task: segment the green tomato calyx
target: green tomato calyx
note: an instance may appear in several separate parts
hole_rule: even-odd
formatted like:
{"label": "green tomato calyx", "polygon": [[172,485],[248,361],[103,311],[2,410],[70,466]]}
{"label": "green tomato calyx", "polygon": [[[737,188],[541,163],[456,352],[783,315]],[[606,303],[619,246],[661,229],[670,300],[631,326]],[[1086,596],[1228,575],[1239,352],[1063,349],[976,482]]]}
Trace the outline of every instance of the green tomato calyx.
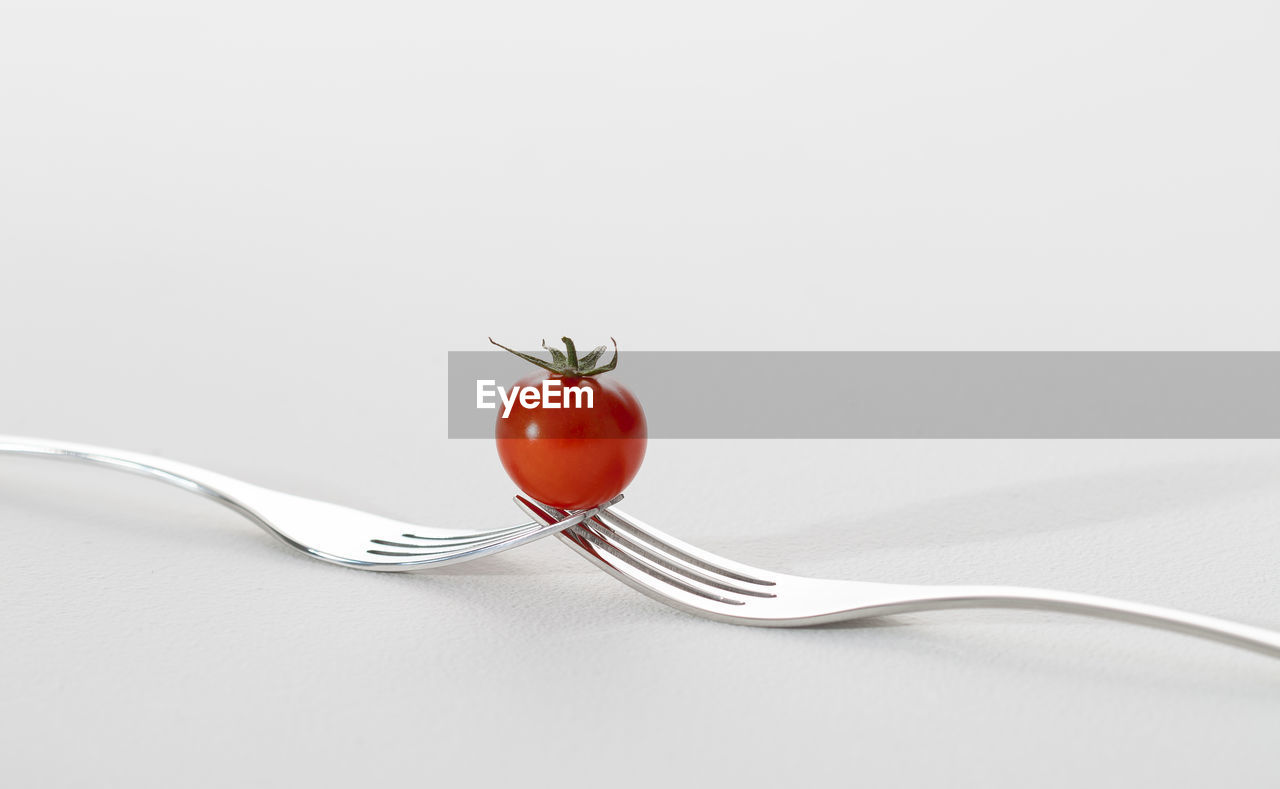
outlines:
{"label": "green tomato calyx", "polygon": [[543,339],[542,345],[550,354],[551,358],[549,362],[540,358],[514,350],[498,343],[490,337],[489,341],[494,345],[554,374],[569,377],[588,377],[614,370],[617,364],[618,356],[616,340],[610,338],[614,346],[612,358],[607,364],[596,366],[608,347],[603,345],[598,346],[579,358],[573,341],[567,337],[561,338],[565,346],[565,351],[549,347]]}

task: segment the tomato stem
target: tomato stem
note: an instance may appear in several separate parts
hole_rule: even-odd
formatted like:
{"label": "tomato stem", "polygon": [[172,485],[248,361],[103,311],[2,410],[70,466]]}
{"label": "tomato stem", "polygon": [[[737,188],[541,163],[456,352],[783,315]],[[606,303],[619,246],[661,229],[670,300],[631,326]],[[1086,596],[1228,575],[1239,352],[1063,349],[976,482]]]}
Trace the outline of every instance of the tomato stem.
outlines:
{"label": "tomato stem", "polygon": [[568,368],[576,370],[578,366],[578,359],[576,349],[572,340],[567,337],[562,337],[562,341],[565,345],[566,349],[567,363]]}
{"label": "tomato stem", "polygon": [[607,364],[596,366],[601,357],[608,350],[608,346],[597,346],[579,359],[574,341],[567,337],[561,337],[565,347],[565,352],[549,347],[543,339],[542,345],[549,353],[552,358],[549,362],[532,355],[520,352],[499,343],[489,337],[490,343],[554,374],[570,377],[588,377],[615,370],[618,359],[617,341],[610,337],[613,344],[613,356]]}

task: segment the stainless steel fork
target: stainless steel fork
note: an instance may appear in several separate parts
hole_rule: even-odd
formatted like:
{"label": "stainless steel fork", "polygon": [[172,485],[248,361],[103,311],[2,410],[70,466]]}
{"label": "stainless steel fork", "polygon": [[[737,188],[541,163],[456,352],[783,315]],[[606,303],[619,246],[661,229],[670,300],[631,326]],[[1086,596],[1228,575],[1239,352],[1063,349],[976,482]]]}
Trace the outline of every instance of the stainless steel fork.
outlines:
{"label": "stainless steel fork", "polygon": [[[203,469],[154,456],[120,450],[50,440],[0,435],[0,453],[88,463],[151,477],[211,499],[243,515],[288,546],[320,560],[357,569],[391,572],[421,571],[495,554],[549,535],[596,513],[599,508],[571,514],[550,524],[541,520],[488,531],[441,529],[402,522],[337,505],[270,490]],[[621,496],[601,507],[620,501]]]}
{"label": "stainless steel fork", "polygon": [[[733,624],[775,627],[796,627],[869,617],[943,609],[996,607],[1047,610],[1093,616],[1156,627],[1210,639],[1280,658],[1280,632],[1172,609],[1078,593],[1004,586],[919,586],[884,583],[815,579],[772,572],[731,561],[678,540],[611,507],[558,534],[559,538],[598,567],[651,598],[691,614]],[[566,513],[517,495],[516,503],[533,517],[550,525]]]}

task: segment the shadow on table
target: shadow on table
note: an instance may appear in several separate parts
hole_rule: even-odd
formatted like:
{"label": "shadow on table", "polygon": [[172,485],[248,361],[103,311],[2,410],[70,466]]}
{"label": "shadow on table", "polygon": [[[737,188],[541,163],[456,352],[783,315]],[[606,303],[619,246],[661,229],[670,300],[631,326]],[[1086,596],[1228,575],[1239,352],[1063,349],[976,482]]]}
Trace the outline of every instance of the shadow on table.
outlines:
{"label": "shadow on table", "polygon": [[[704,547],[751,564],[751,552],[774,556],[785,552],[789,561],[848,555],[873,547],[949,546],[1007,536],[1055,532],[1173,512],[1266,489],[1280,493],[1280,456],[1268,456],[1217,462],[1186,462],[999,486],[864,515],[796,525],[775,535],[709,542]],[[696,542],[678,523],[662,523],[658,527]]]}

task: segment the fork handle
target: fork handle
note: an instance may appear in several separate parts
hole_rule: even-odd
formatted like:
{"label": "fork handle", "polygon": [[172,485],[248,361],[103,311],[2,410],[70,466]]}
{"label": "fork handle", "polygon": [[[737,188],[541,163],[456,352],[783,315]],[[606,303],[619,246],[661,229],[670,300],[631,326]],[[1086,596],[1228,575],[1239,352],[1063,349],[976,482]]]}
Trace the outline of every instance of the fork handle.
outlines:
{"label": "fork handle", "polygon": [[264,493],[265,489],[204,469],[163,458],[128,451],[47,439],[0,435],[0,455],[9,454],[79,462],[111,468],[156,479],[199,494],[258,520],[243,501],[245,497]]}
{"label": "fork handle", "polygon": [[1280,633],[1267,629],[1169,608],[1085,594],[1034,588],[991,586],[939,586],[915,588],[921,593],[918,598],[889,603],[890,610],[883,613],[902,613],[944,609],[977,608],[1003,608],[1045,610],[1092,616],[1158,628],[1209,639],[1280,658]]}

